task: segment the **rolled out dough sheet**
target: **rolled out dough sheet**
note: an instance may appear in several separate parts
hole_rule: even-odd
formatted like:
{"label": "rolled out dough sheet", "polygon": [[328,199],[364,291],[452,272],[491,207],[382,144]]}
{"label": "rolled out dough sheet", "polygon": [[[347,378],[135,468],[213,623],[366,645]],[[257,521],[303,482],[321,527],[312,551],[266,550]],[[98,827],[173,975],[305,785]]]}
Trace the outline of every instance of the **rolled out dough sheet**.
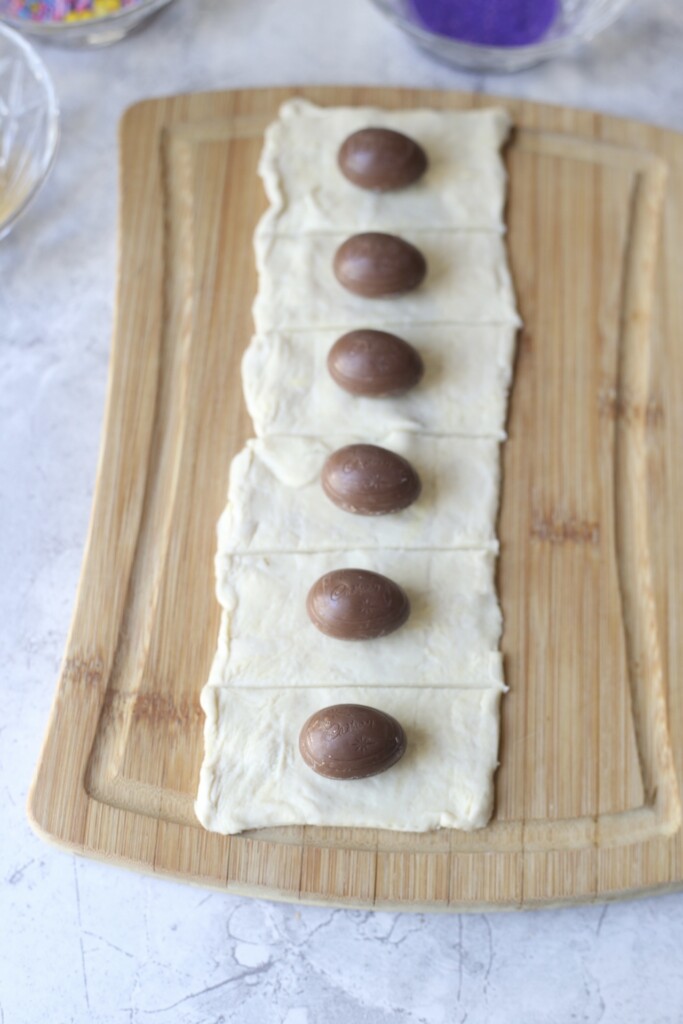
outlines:
{"label": "rolled out dough sheet", "polygon": [[333,260],[336,250],[349,235],[256,236],[255,243],[259,287],[253,310],[256,333],[297,329],[384,327],[405,324],[496,324],[519,325],[503,239],[493,232],[411,231],[402,232],[402,236],[421,250],[428,263],[427,275],[420,287],[403,295],[384,298],[368,298],[352,294],[339,283],[333,273]]}
{"label": "rolled out dough sheet", "polygon": [[399,334],[421,353],[426,371],[419,385],[400,396],[376,398],[351,395],[335,383],[327,369],[327,355],[341,332],[333,330],[276,332],[254,336],[242,360],[242,381],[246,402],[257,435],[282,434],[334,437],[360,427],[370,437],[377,437],[394,429],[448,435],[456,434],[504,438],[507,397],[512,372],[516,327],[479,325],[425,326],[404,325]]}
{"label": "rolled out dough sheet", "polygon": [[[259,827],[297,824],[381,828],[408,831],[422,831],[446,827],[468,830],[485,826],[491,812],[493,792],[492,777],[497,764],[499,691],[426,688],[318,687],[307,689],[223,689],[208,686],[202,692],[201,702],[205,715],[205,755],[195,809],[200,822],[208,829],[225,834]],[[341,781],[322,778],[305,765],[297,750],[300,727],[315,710],[338,703],[359,703],[379,708],[400,720],[408,740],[404,757],[388,771],[366,779]]]}
{"label": "rolled out dough sheet", "polygon": [[[502,622],[495,587],[495,519],[498,496],[498,440],[502,437],[518,316],[502,238],[505,174],[499,151],[510,125],[501,110],[468,112],[323,109],[295,100],[283,107],[278,121],[268,130],[260,168],[271,205],[257,228],[255,243],[259,288],[253,310],[256,334],[242,364],[245,395],[261,440],[250,442],[232,465],[229,506],[221,521],[216,565],[218,597],[223,609],[217,652],[201,700],[206,715],[205,754],[195,812],[205,828],[224,833],[270,826],[300,824],[416,830],[483,827],[490,817],[498,742],[498,706],[505,684],[499,644]],[[393,714],[407,731],[408,753],[391,770],[369,779],[343,782],[321,778],[305,765],[298,752],[299,728],[314,710],[340,702],[369,704]],[[377,519],[344,514],[325,499],[317,479],[324,456],[353,436],[389,446],[411,458],[423,479],[424,493],[413,508]],[[305,604],[309,588],[323,573],[346,566],[381,571],[405,588],[412,604],[408,623],[388,637],[353,644],[324,636],[308,620]],[[396,331],[422,351],[427,373],[418,388],[400,399],[375,400],[350,397],[333,383],[324,366],[328,351],[339,333],[362,326]],[[332,268],[335,250],[350,234],[367,230],[396,232],[419,247],[426,257],[429,272],[420,288],[399,298],[367,299],[349,294],[335,279]],[[427,149],[430,166],[422,181],[404,191],[377,196],[349,184],[335,166],[338,146],[354,130],[375,124],[395,128],[415,137]],[[477,543],[477,549],[453,549],[459,543]]]}
{"label": "rolled out dough sheet", "polygon": [[[393,551],[384,549],[373,551],[362,550],[313,554],[219,555],[217,560],[218,598],[224,609],[217,656],[210,678],[210,686],[297,687],[349,685],[366,686],[448,686],[504,689],[502,658],[498,650],[502,622],[494,584],[495,555],[482,551]],[[378,571],[402,586],[410,598],[411,614],[405,625],[386,637],[360,642],[344,641],[325,636],[309,620],[305,606],[309,589],[325,572],[345,567]]]}
{"label": "rolled out dough sheet", "polygon": [[[497,107],[477,111],[383,110],[376,108],[321,108],[302,100],[293,100],[282,106],[279,118],[267,130],[259,170],[271,205],[259,224],[258,233],[352,232],[364,230],[399,231],[417,227],[425,229],[472,228],[502,231],[506,175],[499,151],[509,132],[509,118],[505,111]],[[339,148],[349,134],[366,127],[385,127],[403,132],[419,143],[428,155],[429,167],[421,179],[406,189],[379,195],[351,184],[340,171],[336,160]]]}
{"label": "rolled out dough sheet", "polygon": [[[219,523],[219,549],[224,552],[294,552],[359,549],[438,549],[483,548],[498,550],[495,530],[499,493],[499,441],[487,439],[445,437],[395,431],[379,438],[368,434],[331,439],[281,436],[249,440],[230,465],[229,501]],[[372,442],[406,457],[420,476],[423,491],[414,503],[400,512],[378,516],[357,515],[341,510],[325,495],[320,478],[325,459],[343,445],[361,441]]]}

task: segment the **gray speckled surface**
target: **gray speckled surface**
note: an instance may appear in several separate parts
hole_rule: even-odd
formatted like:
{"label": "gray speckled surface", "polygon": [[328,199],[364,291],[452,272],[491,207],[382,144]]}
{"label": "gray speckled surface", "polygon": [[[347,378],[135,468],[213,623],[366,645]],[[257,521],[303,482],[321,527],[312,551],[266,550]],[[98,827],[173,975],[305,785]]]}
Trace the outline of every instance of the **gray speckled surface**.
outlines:
{"label": "gray speckled surface", "polygon": [[510,78],[471,76],[430,63],[363,0],[326,5],[323,17],[317,0],[179,0],[146,30],[113,49],[87,53],[42,49],[62,102],[63,134],[58,163],[49,184],[0,250],[0,647],[3,714],[0,718],[0,785],[4,818],[0,844],[0,1024],[91,1022],[181,1024],[313,1024],[324,1017],[332,1024],[552,1022],[683,1022],[683,894],[594,908],[503,915],[427,916],[323,910],[235,899],[73,858],[42,844],[29,830],[23,809],[45,724],[74,599],[92,494],[110,341],[116,242],[116,125],[123,108],[142,97],[186,90],[300,82],[352,82],[482,90],[592,108],[683,129],[683,4],[674,0],[640,0],[616,26],[580,54]]}

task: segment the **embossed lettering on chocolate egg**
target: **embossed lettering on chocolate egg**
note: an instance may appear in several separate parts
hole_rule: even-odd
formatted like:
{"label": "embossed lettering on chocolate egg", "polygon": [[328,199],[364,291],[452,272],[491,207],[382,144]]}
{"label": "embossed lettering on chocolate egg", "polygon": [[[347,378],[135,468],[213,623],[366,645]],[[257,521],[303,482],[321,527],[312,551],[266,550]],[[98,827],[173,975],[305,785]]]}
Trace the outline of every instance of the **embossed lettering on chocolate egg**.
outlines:
{"label": "embossed lettering on chocolate egg", "polygon": [[424,365],[418,352],[408,342],[393,334],[384,331],[371,329],[358,329],[346,333],[335,342],[328,355],[328,369],[335,382],[353,395],[380,397],[400,394],[418,384],[424,372]]}
{"label": "embossed lettering on chocolate egg", "polygon": [[343,640],[369,640],[388,635],[402,626],[410,615],[410,602],[402,588],[392,580],[378,573],[362,569],[344,568],[330,571],[319,578],[309,591],[306,604],[308,615],[315,626],[326,635]]}
{"label": "embossed lettering on chocolate egg", "polygon": [[386,128],[368,127],[351,134],[341,146],[338,155],[338,164],[344,176],[354,184],[366,189],[383,192],[407,187],[421,177],[427,166],[427,157],[420,145],[406,135]]}
{"label": "embossed lettering on chocolate egg", "polygon": [[383,772],[395,764],[405,753],[407,742],[403,728],[397,720],[383,711],[364,705],[340,704],[324,708],[311,715],[302,727],[299,738],[299,749],[304,762],[317,773],[328,778],[346,780],[365,778]]}
{"label": "embossed lettering on chocolate egg", "polygon": [[351,236],[340,245],[334,257],[334,272],[339,282],[348,290],[363,297],[372,298],[403,294],[419,286],[425,277],[427,268],[425,259],[419,249],[398,236],[379,232],[367,232]]}
{"label": "embossed lettering on chocolate egg", "polygon": [[332,453],[325,462],[322,470],[321,481],[324,492],[338,507],[348,512],[361,515],[380,515],[398,512],[410,505],[418,498],[421,491],[420,478],[408,460],[394,452],[376,445],[360,443],[345,446]]}

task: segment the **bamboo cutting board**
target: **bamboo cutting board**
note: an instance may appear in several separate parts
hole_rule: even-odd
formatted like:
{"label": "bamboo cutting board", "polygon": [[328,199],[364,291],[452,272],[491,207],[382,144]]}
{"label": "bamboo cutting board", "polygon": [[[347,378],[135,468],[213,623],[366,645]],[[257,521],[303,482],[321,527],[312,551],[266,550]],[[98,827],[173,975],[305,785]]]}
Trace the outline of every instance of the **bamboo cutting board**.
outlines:
{"label": "bamboo cutting board", "polygon": [[323,104],[376,104],[391,107],[467,108],[496,102],[483,96],[373,88],[308,88],[203,94],[142,103],[126,113],[121,130],[120,266],[109,390],[95,500],[76,608],[49,727],[30,798],[30,816],[38,831],[73,850],[238,893],[337,905],[407,909],[513,908],[610,898],[683,885],[683,851],[678,784],[683,768],[683,537],[678,523],[683,487],[679,441],[683,436],[683,138],[654,128],[579,111],[504,100],[518,128],[506,155],[510,176],[508,211],[510,259],[525,327],[521,334],[504,459],[499,586],[505,620],[503,647],[510,693],[505,700],[494,819],[485,831],[419,834],[301,827],[222,837],[201,830],[192,810],[202,752],[202,715],[197,701],[214,652],[220,614],[214,595],[215,523],[225,501],[229,460],[252,430],[242,399],[238,363],[251,331],[250,307],[257,287],[250,237],[266,201],[255,172],[264,129],[284,99],[298,94]]}

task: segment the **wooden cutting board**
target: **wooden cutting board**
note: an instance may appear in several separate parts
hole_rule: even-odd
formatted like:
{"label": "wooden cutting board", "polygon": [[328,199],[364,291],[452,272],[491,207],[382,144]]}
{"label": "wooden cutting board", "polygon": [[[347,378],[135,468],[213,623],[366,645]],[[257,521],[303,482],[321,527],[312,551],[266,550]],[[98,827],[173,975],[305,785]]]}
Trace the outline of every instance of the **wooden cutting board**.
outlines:
{"label": "wooden cutting board", "polygon": [[139,104],[124,116],[121,133],[120,255],[117,308],[105,425],[93,513],[76,607],[50,723],[30,797],[30,817],[40,833],[76,851],[239,893],[327,904],[406,909],[514,908],[611,898],[683,885],[683,851],[677,778],[683,774],[683,532],[678,524],[683,495],[683,138],[651,127],[583,112],[505,99],[518,130],[506,153],[511,180],[508,211],[510,260],[523,318],[504,460],[499,584],[505,620],[503,645],[510,693],[505,699],[494,818],[485,831],[420,834],[296,827],[220,838],[198,827],[192,809],[202,751],[202,717],[198,700],[214,652],[219,620],[213,577],[216,520],[225,501],[229,460],[252,431],[241,394],[239,363],[251,331],[250,307],[257,287],[250,237],[266,201],[255,171],[264,129],[283,100],[297,94],[323,104],[374,104],[390,107],[468,108],[497,102],[487,96],[372,88],[294,88],[182,96]]}

